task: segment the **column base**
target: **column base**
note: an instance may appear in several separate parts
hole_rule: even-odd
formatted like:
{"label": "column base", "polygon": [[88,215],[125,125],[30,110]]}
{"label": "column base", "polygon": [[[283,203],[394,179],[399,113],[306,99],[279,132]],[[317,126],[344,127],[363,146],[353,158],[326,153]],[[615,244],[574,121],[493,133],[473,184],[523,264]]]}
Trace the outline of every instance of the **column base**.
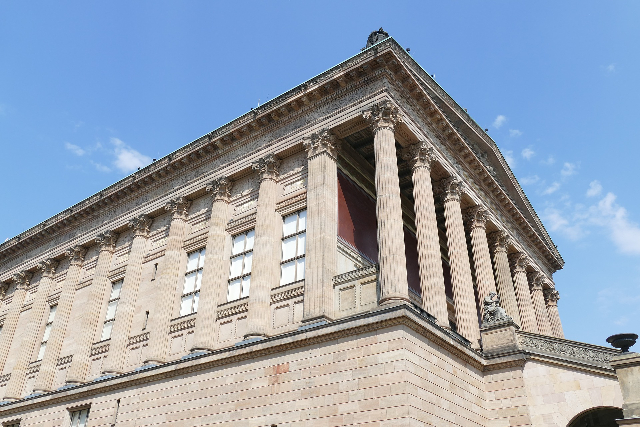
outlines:
{"label": "column base", "polygon": [[390,305],[407,304],[411,304],[410,298],[408,296],[400,295],[389,295],[391,296],[387,296],[380,299],[378,304],[382,306],[383,305]]}
{"label": "column base", "polygon": [[207,349],[205,350],[198,350],[192,349],[190,353],[186,355],[181,357],[181,360],[185,360],[194,358],[205,355],[211,353],[211,351]]}

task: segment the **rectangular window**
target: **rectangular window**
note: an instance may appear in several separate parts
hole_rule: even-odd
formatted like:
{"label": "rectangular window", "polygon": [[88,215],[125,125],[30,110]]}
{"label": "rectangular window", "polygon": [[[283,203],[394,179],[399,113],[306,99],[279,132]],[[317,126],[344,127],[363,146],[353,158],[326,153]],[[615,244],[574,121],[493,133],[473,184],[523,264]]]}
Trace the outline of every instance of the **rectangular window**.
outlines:
{"label": "rectangular window", "polygon": [[305,272],[305,251],[306,229],[306,209],[288,216],[283,219],[283,229],[281,267],[281,280],[280,285],[284,285],[298,281],[303,280]]}
{"label": "rectangular window", "polygon": [[197,312],[199,297],[199,293],[201,285],[205,256],[205,249],[203,249],[189,253],[188,256],[187,267],[181,301],[180,312],[180,316],[188,315]]}
{"label": "rectangular window", "polygon": [[42,360],[46,349],[47,344],[51,331],[57,308],[57,305],[55,305],[50,307],[50,310],[45,329],[40,348],[36,361]]}
{"label": "rectangular window", "polygon": [[114,323],[120,296],[123,280],[119,280],[119,281],[112,283],[112,287],[106,313],[101,336],[101,341],[105,340],[110,339]]}
{"label": "rectangular window", "polygon": [[86,427],[89,413],[89,407],[84,409],[78,410],[70,412],[71,423],[70,427]]}
{"label": "rectangular window", "polygon": [[20,427],[20,422],[13,422],[15,423],[8,424],[4,424],[3,427]]}
{"label": "rectangular window", "polygon": [[233,237],[232,246],[231,262],[230,269],[227,300],[232,301],[249,296],[252,261],[252,254],[255,236],[255,230],[251,230]]}

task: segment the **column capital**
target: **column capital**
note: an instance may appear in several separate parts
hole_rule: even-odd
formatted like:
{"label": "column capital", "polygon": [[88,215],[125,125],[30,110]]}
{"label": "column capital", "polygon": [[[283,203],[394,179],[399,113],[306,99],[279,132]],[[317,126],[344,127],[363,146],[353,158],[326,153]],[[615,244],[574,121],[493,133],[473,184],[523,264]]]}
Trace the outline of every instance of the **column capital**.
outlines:
{"label": "column capital", "polygon": [[480,228],[486,231],[486,225],[488,213],[488,210],[482,206],[477,205],[468,208],[463,212],[465,223],[465,225],[470,229]]}
{"label": "column capital", "polygon": [[443,203],[452,200],[459,202],[462,192],[462,183],[456,178],[451,176],[451,177],[446,178],[439,181],[436,184],[437,191]]}
{"label": "column capital", "polygon": [[52,278],[58,265],[58,262],[52,259],[47,259],[37,264],[36,268],[41,271],[42,271],[42,276],[45,277]]}
{"label": "column capital", "polygon": [[16,284],[16,289],[25,289],[29,286],[31,278],[32,278],[32,273],[31,273],[27,271],[23,271],[16,273],[13,275],[13,279]]}
{"label": "column capital", "polygon": [[514,273],[526,273],[526,268],[530,263],[528,256],[525,253],[519,252],[516,253],[508,254],[508,258]]}
{"label": "column capital", "polygon": [[64,255],[70,259],[70,265],[76,265],[81,266],[84,261],[85,256],[87,251],[84,247],[77,245],[70,248],[65,251]]}
{"label": "column capital", "polygon": [[494,252],[502,252],[506,253],[510,244],[511,244],[511,240],[508,234],[504,231],[500,230],[501,231],[496,231],[489,234],[489,244],[491,248]]}
{"label": "column capital", "polygon": [[543,290],[544,295],[545,299],[547,305],[557,305],[557,301],[560,299],[559,292],[554,288],[548,288]]}
{"label": "column capital", "polygon": [[276,156],[272,154],[268,154],[252,163],[252,169],[258,171],[260,176],[260,180],[270,180],[277,181],[279,173],[279,167],[281,162]]}
{"label": "column capital", "polygon": [[544,275],[538,271],[534,271],[532,272],[528,272],[527,275],[528,282],[529,282],[532,290],[541,291],[542,291],[542,286],[544,278]]}
{"label": "column capital", "polygon": [[372,129],[374,133],[381,129],[387,129],[394,131],[396,125],[402,122],[399,112],[399,109],[389,100],[383,100],[383,101],[375,105],[369,110],[363,112],[363,117]]}
{"label": "column capital", "polygon": [[[188,215],[188,210],[191,204],[192,203],[183,197],[178,197],[169,201],[165,204],[164,209],[172,214],[172,219],[177,219],[186,220]],[[149,226],[151,223],[149,221]]]}
{"label": "column capital", "polygon": [[432,163],[435,161],[435,154],[432,145],[426,141],[420,141],[407,147],[402,152],[402,158],[407,161],[413,170],[420,168],[426,168],[430,171]]}
{"label": "column capital", "polygon": [[152,220],[146,214],[142,214],[130,220],[127,224],[129,228],[133,229],[134,233],[134,236],[140,236],[147,237],[149,232],[150,224],[151,226]]}
{"label": "column capital", "polygon": [[118,236],[119,235],[112,231],[107,231],[100,234],[95,238],[96,243],[100,246],[100,251],[108,251],[113,253]]}
{"label": "column capital", "polygon": [[231,194],[231,190],[233,186],[233,181],[228,178],[229,177],[224,176],[216,179],[209,183],[206,187],[206,191],[211,193],[213,198],[213,202],[221,201],[229,204]]}
{"label": "column capital", "polygon": [[303,139],[303,146],[307,152],[308,160],[323,154],[326,154],[335,160],[337,160],[337,154],[342,142],[328,129],[323,129],[318,132],[314,133]]}

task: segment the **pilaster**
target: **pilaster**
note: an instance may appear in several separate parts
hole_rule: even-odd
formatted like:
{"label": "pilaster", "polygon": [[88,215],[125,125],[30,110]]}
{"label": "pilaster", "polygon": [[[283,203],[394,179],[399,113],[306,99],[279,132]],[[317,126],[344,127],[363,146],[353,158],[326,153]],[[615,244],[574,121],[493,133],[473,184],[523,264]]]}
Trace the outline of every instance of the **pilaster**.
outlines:
{"label": "pilaster", "polygon": [[188,209],[191,202],[182,197],[169,201],[165,206],[165,210],[172,214],[164,259],[159,271],[159,277],[156,281],[154,291],[157,296],[149,317],[149,323],[151,327],[149,343],[149,353],[144,364],[161,364],[167,361],[169,346],[169,327],[172,316],[175,312],[175,294],[180,278],[181,264],[186,261],[186,254],[183,247],[188,227],[187,219]]}
{"label": "pilaster", "polygon": [[511,273],[507,252],[510,241],[508,235],[503,231],[497,231],[490,234],[490,244],[493,255],[493,261],[497,291],[501,299],[501,304],[507,313],[517,325],[521,325],[521,320],[513,280]]}
{"label": "pilaster", "polygon": [[543,290],[544,296],[546,303],[546,307],[549,318],[551,329],[553,336],[560,338],[564,338],[564,335],[557,305],[557,302],[560,298],[559,293],[556,289],[552,288],[547,289]]}
{"label": "pilaster", "polygon": [[0,335],[0,365],[4,371],[6,362],[11,346],[26,294],[26,290],[30,283],[32,275],[31,272],[23,271],[13,275],[13,281],[15,284],[15,288],[10,306],[3,325],[2,332]]}
{"label": "pilaster", "polygon": [[539,333],[534,309],[528,283],[526,269],[529,264],[529,260],[525,253],[518,252],[509,255],[509,259],[513,273],[513,279],[518,307],[520,315],[522,329],[527,332]]}
{"label": "pilaster", "polygon": [[550,323],[543,294],[542,282],[544,277],[541,273],[537,272],[528,273],[528,280],[530,284],[531,293],[531,297],[535,313],[539,333],[543,335],[551,336],[552,334]]}
{"label": "pilaster", "polygon": [[337,231],[338,227],[337,210],[337,152],[340,147],[340,142],[329,130],[325,129],[312,135],[304,140],[303,144],[307,152],[308,163],[307,210],[308,218],[306,252],[304,304],[303,322],[325,321],[332,319],[333,297],[333,287],[332,280],[337,270]]}
{"label": "pilaster", "polygon": [[430,172],[432,163],[435,159],[433,148],[427,141],[421,141],[409,147],[403,151],[403,158],[408,161],[412,169],[413,192],[419,268],[422,304],[424,309],[436,318],[440,326],[449,328],[447,305],[438,231],[434,196]]}
{"label": "pilaster", "polygon": [[380,271],[379,275],[380,291],[380,304],[391,303],[399,301],[405,302],[409,301],[407,274],[400,192],[394,129],[401,121],[398,109],[391,101],[385,100],[363,113],[364,118],[369,124],[374,134],[375,174],[377,231]]}

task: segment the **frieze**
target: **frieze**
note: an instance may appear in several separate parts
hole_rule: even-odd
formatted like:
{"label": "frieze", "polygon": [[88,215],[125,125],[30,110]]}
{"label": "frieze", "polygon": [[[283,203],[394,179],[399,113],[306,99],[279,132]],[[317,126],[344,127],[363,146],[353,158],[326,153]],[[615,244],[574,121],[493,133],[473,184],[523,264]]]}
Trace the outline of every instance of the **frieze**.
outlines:
{"label": "frieze", "polygon": [[60,357],[57,362],[56,366],[62,366],[71,363],[73,359],[73,355],[67,355],[69,356]]}
{"label": "frieze", "polygon": [[251,213],[253,214],[246,215],[242,217],[230,220],[226,228],[227,232],[233,235],[243,231],[248,230],[255,227],[256,217],[256,213]]}
{"label": "frieze", "polygon": [[35,374],[39,372],[41,367],[41,361],[37,361],[37,362],[31,364],[26,371],[26,376],[34,375]]}
{"label": "frieze", "polygon": [[98,345],[94,345],[91,350],[90,355],[92,357],[102,354],[107,353],[109,350],[110,345],[111,344],[107,343],[106,344]]}
{"label": "frieze", "polygon": [[303,296],[304,294],[304,286],[300,286],[295,288],[286,290],[282,292],[276,293],[271,295],[271,304],[274,304],[283,301]]}
{"label": "frieze", "polygon": [[191,318],[174,323],[170,325],[170,328],[169,333],[171,334],[185,330],[191,329],[195,328],[196,321],[196,317],[191,317]]}
{"label": "frieze", "polygon": [[3,384],[10,380],[11,374],[11,373],[6,373],[8,374],[0,375],[0,384]]}
{"label": "frieze", "polygon": [[77,291],[92,284],[93,278],[94,277],[90,277],[86,278],[77,283],[76,288],[75,286],[76,291]]}
{"label": "frieze", "polygon": [[131,346],[136,345],[149,340],[150,334],[149,332],[145,332],[135,336],[129,337],[128,341],[127,346]]}
{"label": "frieze", "polygon": [[334,286],[341,284],[363,279],[373,275],[377,275],[379,271],[379,267],[378,263],[373,265],[367,266],[362,268],[341,274],[333,277],[332,281]]}
{"label": "frieze", "polygon": [[114,282],[116,281],[124,278],[126,271],[126,265],[115,268],[109,272],[107,276],[109,280],[109,281]]}
{"label": "frieze", "polygon": [[[217,319],[221,319],[249,311],[248,310],[248,302],[246,301],[240,302],[234,301],[235,304],[229,307],[225,308],[219,308],[217,312]],[[245,298],[241,299],[244,300]]]}
{"label": "frieze", "polygon": [[567,357],[610,367],[609,363],[612,357],[620,353],[617,350],[594,346],[587,344],[534,334],[530,334],[522,332],[517,332],[517,338],[520,346],[524,348],[545,353],[556,356]]}
{"label": "frieze", "polygon": [[206,246],[208,235],[208,231],[209,230],[205,229],[200,231],[195,235],[188,238],[184,241],[183,247],[186,252],[191,252]]}
{"label": "frieze", "polygon": [[303,209],[306,208],[307,200],[307,194],[306,190],[298,194],[281,201],[277,203],[276,210],[279,213],[284,216]]}

